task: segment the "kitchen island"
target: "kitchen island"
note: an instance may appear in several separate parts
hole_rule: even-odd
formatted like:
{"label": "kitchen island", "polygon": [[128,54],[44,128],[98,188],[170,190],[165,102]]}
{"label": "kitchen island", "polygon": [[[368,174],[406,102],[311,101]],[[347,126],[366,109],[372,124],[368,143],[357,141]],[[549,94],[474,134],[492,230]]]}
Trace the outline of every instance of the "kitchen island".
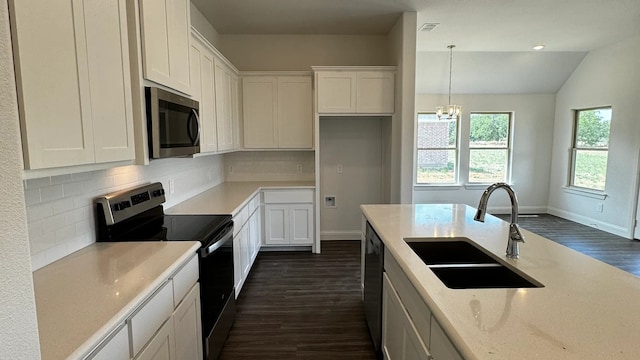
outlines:
{"label": "kitchen island", "polygon": [[[395,263],[412,286],[418,299],[431,314],[432,329],[435,320],[463,359],[640,359],[640,344],[637,328],[640,323],[640,279],[628,273],[525,230],[521,230],[526,242],[520,246],[520,259],[507,259],[505,252],[510,224],[488,214],[484,224],[473,220],[475,209],[466,205],[436,204],[418,205],[361,205],[361,211],[385,245],[387,255],[394,259],[385,259],[385,271],[389,262]],[[540,288],[451,289],[446,287],[405,242],[405,238],[436,238],[467,237],[508,266],[542,284]],[[428,349],[428,340],[422,339]]]}

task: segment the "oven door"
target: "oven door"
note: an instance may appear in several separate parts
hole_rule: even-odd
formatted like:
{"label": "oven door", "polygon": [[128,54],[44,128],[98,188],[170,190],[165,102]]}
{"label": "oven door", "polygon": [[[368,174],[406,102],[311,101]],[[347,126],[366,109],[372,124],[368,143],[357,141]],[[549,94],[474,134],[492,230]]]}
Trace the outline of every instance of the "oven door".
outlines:
{"label": "oven door", "polygon": [[191,155],[200,152],[200,136],[198,110],[198,102],[155,87],[146,87],[145,91],[147,110],[150,158],[161,158],[177,156]]}
{"label": "oven door", "polygon": [[200,272],[202,328],[205,359],[211,360],[217,359],[227,337],[235,318],[233,243],[233,223],[230,223],[210,241],[204,243],[200,251]]}

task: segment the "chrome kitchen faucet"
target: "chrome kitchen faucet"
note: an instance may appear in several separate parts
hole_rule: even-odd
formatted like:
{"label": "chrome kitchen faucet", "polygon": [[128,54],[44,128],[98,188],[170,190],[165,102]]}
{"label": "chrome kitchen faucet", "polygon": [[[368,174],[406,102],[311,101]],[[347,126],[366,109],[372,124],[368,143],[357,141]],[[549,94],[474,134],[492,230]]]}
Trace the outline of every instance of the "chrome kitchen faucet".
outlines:
{"label": "chrome kitchen faucet", "polygon": [[509,235],[506,253],[507,257],[515,259],[519,258],[519,243],[524,242],[524,238],[521,233],[517,223],[518,213],[518,201],[515,192],[509,184],[505,183],[496,183],[489,186],[483,193],[480,199],[477,211],[474,217],[475,222],[476,221],[484,222],[488,200],[493,191],[499,188],[503,188],[509,195],[511,203],[511,217],[509,229]]}

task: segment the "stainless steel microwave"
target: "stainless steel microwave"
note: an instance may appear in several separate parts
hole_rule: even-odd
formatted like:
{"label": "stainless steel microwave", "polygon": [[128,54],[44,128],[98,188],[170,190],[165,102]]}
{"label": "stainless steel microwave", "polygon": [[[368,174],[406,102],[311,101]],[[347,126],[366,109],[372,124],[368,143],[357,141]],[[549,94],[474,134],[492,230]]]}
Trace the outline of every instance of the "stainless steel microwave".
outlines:
{"label": "stainless steel microwave", "polygon": [[149,146],[149,157],[153,159],[180,156],[192,155],[200,152],[199,102],[156,87],[145,87],[146,108]]}

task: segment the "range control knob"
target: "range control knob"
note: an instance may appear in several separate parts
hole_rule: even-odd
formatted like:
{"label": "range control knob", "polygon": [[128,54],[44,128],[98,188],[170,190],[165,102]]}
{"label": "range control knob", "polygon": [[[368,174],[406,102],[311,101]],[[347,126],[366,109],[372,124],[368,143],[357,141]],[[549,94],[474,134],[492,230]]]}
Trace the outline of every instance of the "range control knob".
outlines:
{"label": "range control knob", "polygon": [[158,197],[164,195],[165,193],[164,189],[157,189],[152,192],[152,196],[154,197]]}
{"label": "range control knob", "polygon": [[122,204],[123,203],[117,203],[113,205],[113,210],[118,211],[122,210],[123,209]]}

